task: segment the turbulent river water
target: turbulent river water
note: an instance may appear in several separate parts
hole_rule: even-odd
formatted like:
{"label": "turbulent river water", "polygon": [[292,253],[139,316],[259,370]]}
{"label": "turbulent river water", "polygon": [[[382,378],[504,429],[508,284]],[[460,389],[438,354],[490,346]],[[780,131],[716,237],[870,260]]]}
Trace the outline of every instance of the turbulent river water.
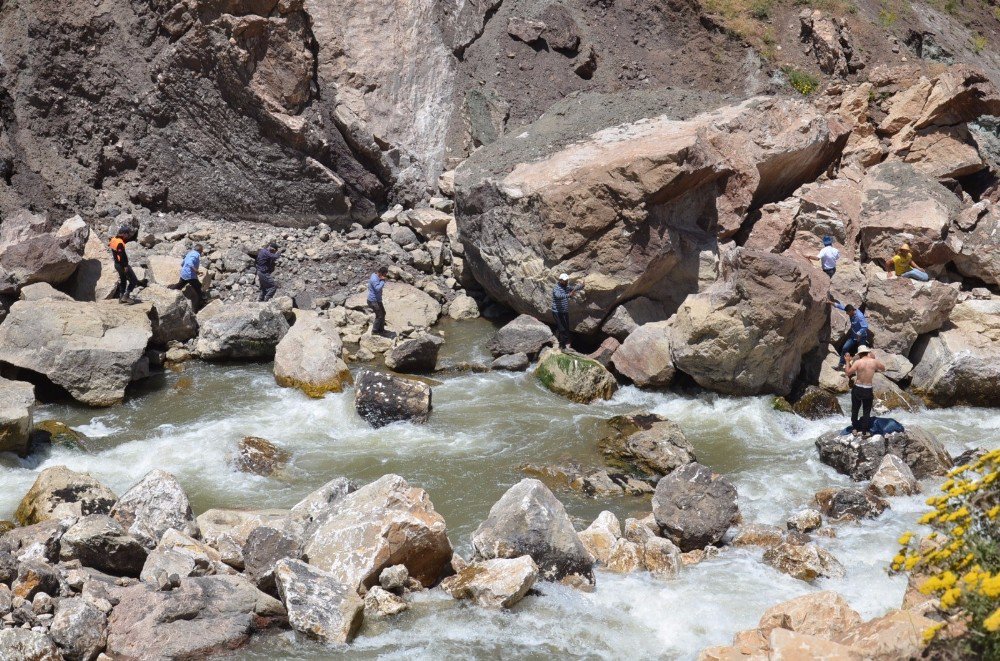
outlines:
{"label": "turbulent river water", "polygon": [[[571,403],[543,389],[530,374],[485,373],[441,377],[433,393],[434,410],[428,425],[397,424],[375,431],[354,414],[352,391],[314,400],[275,385],[269,364],[225,366],[193,363],[144,385],[122,406],[99,411],[66,404],[45,404],[36,410],[36,420],[59,419],[90,436],[95,449],[89,455],[58,447],[25,460],[0,454],[0,519],[9,517],[42,468],[61,464],[90,473],[120,494],[154,467],[173,472],[188,491],[197,514],[211,507],[261,508],[290,506],[325,481],[342,474],[361,482],[392,472],[425,489],[446,520],[453,545],[467,557],[472,533],[504,491],[523,477],[518,467],[525,462],[542,463],[568,458],[598,463],[596,445],[604,420],[614,414],[643,409],[666,415],[681,425],[701,462],[726,475],[737,487],[744,521],[781,524],[786,516],[807,505],[817,489],[851,482],[819,462],[813,442],[822,432],[845,425],[843,417],[811,421],[773,411],[768,397],[745,398],[646,392],[626,386],[609,402],[587,406]],[[643,573],[624,576],[598,571],[596,590],[589,594],[545,583],[510,612],[493,613],[455,602],[437,589],[416,596],[412,609],[392,621],[368,622],[347,652],[352,658],[693,658],[705,645],[728,644],[734,631],[754,626],[767,606],[815,589],[839,590],[864,617],[874,617],[900,604],[906,581],[885,573],[898,536],[924,511],[923,497],[891,499],[892,509],[875,521],[836,526],[836,539],[817,538],[848,568],[845,578],[808,585],[762,565],[759,548],[725,548],[719,557],[683,569],[678,580],[662,581]],[[895,415],[904,424],[920,424],[939,436],[953,454],[972,446],[1000,447],[1000,410],[955,408]],[[283,476],[268,479],[234,471],[230,462],[237,440],[248,434],[263,436],[290,450],[294,457]],[[260,636],[233,656],[242,659],[323,659],[343,655],[289,632]],[[442,362],[485,360],[485,338],[492,327],[483,321],[442,325],[447,338]],[[604,508],[624,517],[649,513],[649,502],[634,498],[594,501],[568,491],[557,493],[581,530]]]}

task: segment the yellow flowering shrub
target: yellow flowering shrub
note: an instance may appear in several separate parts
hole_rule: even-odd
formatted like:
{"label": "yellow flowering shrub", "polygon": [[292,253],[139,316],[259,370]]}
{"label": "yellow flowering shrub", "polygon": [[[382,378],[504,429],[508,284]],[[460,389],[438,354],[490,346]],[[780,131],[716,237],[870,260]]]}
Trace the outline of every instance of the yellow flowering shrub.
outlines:
{"label": "yellow flowering shrub", "polygon": [[[1000,481],[1000,448],[986,454],[974,462],[954,469],[942,485],[940,494],[926,499],[932,509],[917,521],[935,529],[922,540],[907,532],[898,539],[901,549],[889,564],[892,572],[914,572],[927,578],[918,586],[922,593],[936,597],[942,614],[964,620],[968,633],[959,640],[948,642],[963,646],[961,651],[976,658],[1000,659]],[[935,626],[924,632],[924,642],[934,644],[943,626]]]}

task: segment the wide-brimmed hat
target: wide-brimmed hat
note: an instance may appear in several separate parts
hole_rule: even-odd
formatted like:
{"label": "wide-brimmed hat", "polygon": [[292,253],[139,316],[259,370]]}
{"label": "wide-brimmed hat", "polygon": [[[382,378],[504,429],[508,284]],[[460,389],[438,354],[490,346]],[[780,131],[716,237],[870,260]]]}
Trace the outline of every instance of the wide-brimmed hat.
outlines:
{"label": "wide-brimmed hat", "polygon": [[912,249],[910,249],[910,245],[908,243],[904,243],[900,246],[899,250],[908,252]]}
{"label": "wide-brimmed hat", "polygon": [[824,236],[822,240],[824,246],[831,246],[833,243],[833,238],[830,236]]}
{"label": "wide-brimmed hat", "polygon": [[558,279],[561,281],[569,280],[569,275],[565,273],[561,273]]}
{"label": "wide-brimmed hat", "polygon": [[856,353],[859,355],[870,353],[871,349],[867,346],[866,345],[863,345],[859,346]]}

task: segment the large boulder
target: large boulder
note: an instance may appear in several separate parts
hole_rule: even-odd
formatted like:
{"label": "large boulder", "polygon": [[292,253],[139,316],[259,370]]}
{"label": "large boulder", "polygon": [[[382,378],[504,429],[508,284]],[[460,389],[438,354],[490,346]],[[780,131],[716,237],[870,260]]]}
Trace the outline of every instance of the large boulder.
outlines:
{"label": "large boulder", "polygon": [[353,381],[343,356],[344,351],[338,327],[334,321],[313,312],[296,310],[294,324],[276,346],[274,358],[274,371],[276,383],[284,387],[295,387],[312,397],[321,397],[328,392],[340,392]]}
{"label": "large boulder", "polygon": [[881,515],[890,505],[870,489],[848,488],[828,488],[817,492],[814,497],[819,510],[830,519],[836,521],[849,520],[874,519]]}
{"label": "large boulder", "polygon": [[269,359],[275,357],[275,349],[290,328],[280,308],[275,303],[247,303],[225,304],[219,301],[214,301],[200,311],[197,316],[199,332],[196,348],[199,355],[207,360],[248,359]]}
{"label": "large boulder", "polygon": [[38,631],[19,628],[0,629],[0,650],[4,650],[5,654],[9,654],[12,661],[60,661],[65,658],[50,636]]}
{"label": "large boulder", "polygon": [[567,353],[554,349],[547,349],[540,355],[535,375],[543,385],[551,391],[577,402],[590,403],[598,399],[609,400],[618,388],[613,375],[599,362],[574,353]]}
{"label": "large boulder", "polygon": [[86,473],[76,473],[63,466],[55,466],[43,470],[21,501],[14,515],[20,525],[26,526],[45,521],[84,516],[92,514],[108,514],[117,500],[117,496],[109,489]]}
{"label": "large boulder", "polygon": [[895,455],[887,454],[883,459],[875,473],[871,478],[870,489],[877,495],[884,497],[913,495],[920,492],[921,488],[912,471],[904,461]]}
{"label": "large boulder", "polygon": [[[0,556],[4,552],[9,553],[11,557],[18,561],[33,559],[43,560],[47,562],[57,562],[59,558],[59,541],[67,526],[75,520],[67,517],[65,520],[49,519],[40,523],[24,526],[14,527],[0,535]],[[4,565],[7,569],[0,572],[0,582],[9,582],[10,578],[9,572],[12,568],[16,573],[16,567]]]}
{"label": "large boulder", "polygon": [[358,376],[355,388],[355,408],[359,415],[375,428],[399,421],[408,421],[422,423],[427,421],[432,407],[432,388],[424,382],[377,372],[370,370],[363,370]]}
{"label": "large boulder", "polygon": [[34,386],[30,383],[0,378],[0,452],[13,452],[24,456],[29,449],[35,403]]}
{"label": "large boulder", "polygon": [[106,242],[100,238],[96,232],[91,232],[86,242],[83,253],[83,258],[80,262],[74,275],[69,282],[67,290],[76,301],[102,301],[112,298],[118,286],[119,278],[113,266],[113,260],[109,247]]}
{"label": "large boulder", "polygon": [[947,320],[957,301],[958,292],[956,288],[934,281],[923,283],[907,278],[892,278],[878,277],[869,280],[865,312],[879,349],[886,352],[907,355],[919,336],[939,329]]}
{"label": "large boulder", "polygon": [[147,552],[137,539],[127,534],[124,528],[115,520],[105,514],[94,514],[83,517],[67,530],[60,541],[60,557],[63,561],[78,560],[84,565],[112,575],[138,577],[146,560]]}
{"label": "large boulder", "polygon": [[22,211],[5,218],[0,226],[0,294],[13,295],[23,286],[38,282],[57,284],[64,282],[72,276],[82,258],[85,246],[90,233],[89,228],[80,216],[74,216],[60,225],[42,215],[37,215],[27,211]]}
{"label": "large boulder", "polygon": [[238,443],[233,463],[238,471],[265,476],[270,476],[284,469],[291,457],[291,453],[264,438],[253,436],[245,436]]}
{"label": "large boulder", "polygon": [[1000,285],[1000,243],[996,238],[1000,233],[1000,209],[996,205],[984,200],[965,210],[953,224],[948,235],[947,244],[955,268],[964,276],[980,279],[992,285]]}
{"label": "large boulder", "polygon": [[199,536],[199,527],[194,518],[189,500],[181,485],[172,474],[159,469],[153,469],[122,495],[110,510],[110,516],[116,520],[148,549],[153,549],[167,530],[171,528],[191,536]]}
{"label": "large boulder", "polygon": [[[792,99],[755,98],[680,121],[664,115],[610,128],[553,149],[547,136],[529,129],[474,154],[456,172],[457,218],[469,267],[491,295],[520,312],[541,317],[549,314],[553,276],[561,272],[579,274],[587,289],[571,304],[571,318],[579,332],[593,332],[621,302],[641,295],[672,308],[698,287],[697,269],[701,247],[737,233],[750,206],[785,197],[798,186],[817,177],[837,155],[848,138],[847,125],[823,115],[812,104]],[[533,153],[533,161],[517,163],[509,154]],[[530,144],[544,138],[545,144]]]}
{"label": "large boulder", "polygon": [[593,559],[580,540],[563,505],[544,484],[534,479],[525,479],[509,489],[491,508],[487,519],[480,524],[473,536],[472,542],[477,556],[482,559],[505,558],[511,559],[529,555],[538,567],[540,577],[544,580],[558,581],[575,575],[593,582]]}
{"label": "large boulder", "polygon": [[906,431],[863,438],[837,432],[824,433],[816,442],[821,461],[857,481],[868,480],[873,476],[887,454],[895,455],[907,464],[917,479],[943,475],[952,467],[952,460],[941,442],[924,429],[911,426]]}
{"label": "large boulder", "polygon": [[953,325],[917,343],[914,350],[917,365],[912,372],[911,389],[927,403],[934,406],[972,405],[977,406],[1000,406],[1000,390],[995,385],[1000,382],[1000,325],[999,316],[994,313],[996,306],[987,301],[979,307],[975,301],[968,301],[956,306]]}
{"label": "large boulder", "polygon": [[827,316],[824,301],[830,281],[823,273],[791,257],[737,248],[723,257],[722,278],[704,292],[687,298],[671,321],[670,345],[675,367],[690,376],[701,386],[724,393],[748,395],[770,392],[787,395],[800,371],[803,356],[815,347]]}
{"label": "large boulder", "polygon": [[301,516],[309,520],[314,520],[334,506],[340,499],[357,490],[357,485],[346,477],[335,477],[317,489],[309,493],[290,509],[293,515]]}
{"label": "large boulder", "polygon": [[277,594],[275,573],[278,563],[286,559],[298,560],[302,556],[304,541],[301,537],[289,531],[284,531],[266,526],[260,526],[251,532],[242,550],[244,562],[244,575],[255,583],[259,589],[270,594]]}
{"label": "large boulder", "polygon": [[839,638],[862,623],[861,615],[851,607],[843,596],[833,591],[821,591],[803,595],[775,605],[767,609],[760,618],[758,628],[765,636],[778,627],[803,634],[819,636],[825,638]]}
{"label": "large boulder", "polygon": [[766,550],[763,556],[764,563],[786,574],[803,581],[810,582],[822,577],[837,578],[843,577],[846,572],[843,566],[834,556],[824,549],[811,542],[801,545],[786,542]]}
{"label": "large boulder", "polygon": [[408,373],[426,373],[433,372],[436,367],[439,352],[444,343],[444,339],[438,335],[431,333],[421,333],[393,343],[392,347],[385,353],[385,366],[397,372]]}
{"label": "large boulder", "polygon": [[411,487],[401,476],[387,475],[337,500],[336,506],[315,523],[304,547],[304,558],[312,565],[330,573],[338,581],[353,588],[375,585],[382,570],[393,565],[405,565],[411,577],[430,587],[441,578],[452,557],[452,548],[447,536],[445,521],[435,510],[426,492],[418,487]]}
{"label": "large boulder", "polygon": [[[397,334],[413,328],[424,329],[434,326],[441,314],[441,304],[428,294],[414,286],[399,281],[389,280],[383,291],[383,303],[386,309],[386,330]],[[348,298],[345,304],[349,309],[368,311],[365,292],[361,292]]]}
{"label": "large boulder", "polygon": [[599,441],[598,447],[609,463],[649,478],[657,480],[677,468],[696,460],[693,447],[677,424],[662,416],[647,413],[616,416],[607,422],[615,432]]}
{"label": "large boulder", "polygon": [[676,374],[670,347],[670,322],[652,322],[639,326],[627,336],[611,358],[611,363],[616,371],[641,387],[668,387]]}
{"label": "large boulder", "polygon": [[865,658],[871,658],[888,661],[893,659],[918,658],[925,650],[924,633],[938,623],[914,610],[894,610],[882,616],[858,625],[838,638],[839,642],[861,651]]}
{"label": "large boulder", "polygon": [[141,296],[144,308],[148,305],[153,333],[152,342],[163,347],[171,341],[184,342],[198,336],[198,326],[192,302],[181,292],[154,283],[143,289]]}
{"label": "large boulder", "polygon": [[358,595],[355,586],[342,581],[335,575],[295,559],[285,559],[278,562],[274,570],[275,579],[280,597],[288,613],[289,624],[294,629],[319,640],[330,643],[349,643],[361,626],[364,612],[364,601]]}
{"label": "large boulder", "polygon": [[555,338],[550,327],[536,318],[526,314],[522,314],[502,327],[492,336],[487,345],[488,349],[494,357],[523,353],[533,358],[539,354],[543,348],[555,344]]}
{"label": "large boulder", "polygon": [[[181,578],[219,574],[234,574],[234,570],[224,563],[222,552],[173,528],[164,533],[156,547],[149,553],[139,575],[141,580],[159,586],[165,582],[172,581],[171,576]],[[250,574],[245,578],[254,579]]]}
{"label": "large boulder", "polygon": [[145,306],[124,306],[116,302],[87,303],[50,299],[15,302],[0,328],[0,362],[44,375],[55,384],[64,388],[77,400],[92,406],[109,406],[123,401],[127,384],[146,370],[145,350],[153,335],[152,325]]}
{"label": "large boulder", "polygon": [[56,602],[49,633],[52,638],[63,651],[66,658],[76,661],[88,661],[96,658],[105,647],[107,639],[107,614],[84,598],[64,598]]}
{"label": "large boulder", "polygon": [[731,526],[737,521],[739,514],[736,489],[724,478],[702,464],[692,462],[678,468],[658,482],[652,501],[653,515],[664,536],[673,541],[684,552],[703,548],[719,542]]}
{"label": "large boulder", "polygon": [[533,586],[538,576],[538,567],[529,555],[513,559],[497,558],[473,563],[462,569],[454,576],[446,578],[441,585],[442,589],[456,599],[469,599],[478,605],[489,608],[510,608],[524,597]]}

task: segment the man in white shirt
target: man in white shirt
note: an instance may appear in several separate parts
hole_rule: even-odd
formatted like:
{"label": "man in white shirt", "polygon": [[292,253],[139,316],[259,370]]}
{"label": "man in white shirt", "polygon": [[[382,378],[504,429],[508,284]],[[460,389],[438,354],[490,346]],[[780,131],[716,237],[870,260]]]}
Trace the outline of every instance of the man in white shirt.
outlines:
{"label": "man in white shirt", "polygon": [[836,271],[836,266],[840,256],[839,252],[833,245],[833,238],[830,236],[823,236],[823,242],[824,246],[817,255],[822,269],[828,276],[832,278]]}

